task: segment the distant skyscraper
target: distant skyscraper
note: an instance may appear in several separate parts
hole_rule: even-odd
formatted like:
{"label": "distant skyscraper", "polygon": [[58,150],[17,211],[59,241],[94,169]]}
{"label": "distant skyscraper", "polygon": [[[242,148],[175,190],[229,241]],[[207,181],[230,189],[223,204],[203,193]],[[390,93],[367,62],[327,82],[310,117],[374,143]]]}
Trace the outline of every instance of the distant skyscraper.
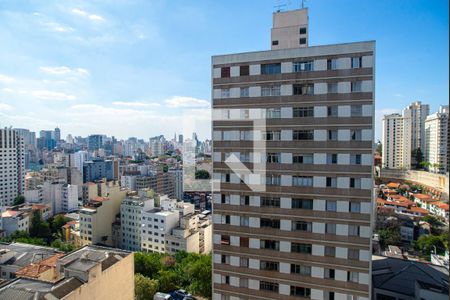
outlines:
{"label": "distant skyscraper", "polygon": [[54,131],[54,138],[56,142],[59,142],[61,139],[61,132],[59,128],[57,126]]}
{"label": "distant skyscraper", "polygon": [[40,133],[40,137],[39,137],[37,142],[38,144],[38,149],[43,150],[41,149],[46,148],[47,150],[51,150],[55,148],[56,146],[56,141],[54,138],[54,132],[50,130],[41,130]]}
{"label": "distant skyscraper", "polygon": [[0,207],[11,205],[17,196],[23,194],[25,183],[25,167],[24,144],[23,138],[14,130],[10,128],[0,129]]}
{"label": "distant skyscraper", "polygon": [[105,178],[108,180],[114,180],[114,163],[112,160],[94,159],[91,161],[85,161],[83,168],[83,183],[97,181]]}
{"label": "distant skyscraper", "polygon": [[184,140],[183,134],[179,134],[178,138],[178,142],[179,144],[183,144]]}
{"label": "distant skyscraper", "polygon": [[392,114],[388,115],[385,115],[383,119],[382,151],[382,164],[383,168],[396,169],[410,169],[411,165],[411,118],[403,116],[399,114]]}
{"label": "distant skyscraper", "polygon": [[449,106],[441,106],[438,112],[428,116],[425,122],[425,152],[424,159],[431,164],[429,168],[434,172],[447,173],[449,170],[449,151],[448,147],[449,141]]}
{"label": "distant skyscraper", "polygon": [[90,135],[88,138],[88,147],[89,151],[93,151],[102,148],[103,144],[103,135]]}
{"label": "distant skyscraper", "polygon": [[[403,117],[411,119],[411,151],[421,148],[422,153],[425,147],[425,121],[429,113],[429,104],[423,104],[419,101],[412,103],[406,107],[403,111]],[[414,160],[414,157],[411,158]]]}

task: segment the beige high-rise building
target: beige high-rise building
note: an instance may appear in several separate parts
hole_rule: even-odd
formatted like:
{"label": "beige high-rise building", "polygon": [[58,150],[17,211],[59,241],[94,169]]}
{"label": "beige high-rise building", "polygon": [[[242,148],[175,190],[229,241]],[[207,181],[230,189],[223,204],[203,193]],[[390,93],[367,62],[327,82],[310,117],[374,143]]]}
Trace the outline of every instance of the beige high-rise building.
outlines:
{"label": "beige high-rise building", "polygon": [[394,169],[410,169],[411,165],[411,118],[394,113],[395,114],[385,115],[383,119],[382,151],[382,164],[383,168]]}
{"label": "beige high-rise building", "polygon": [[[302,28],[308,27],[306,10],[274,13],[273,44],[274,36],[282,36],[273,50],[216,56],[212,57],[213,121],[213,177],[221,188],[213,190],[213,299],[297,299],[301,298],[322,299],[369,299],[370,292],[372,197],[373,183],[372,179],[375,45],[374,41],[309,47],[298,43],[296,48],[291,41],[298,40]],[[275,35],[277,27],[290,27],[283,34]],[[265,165],[265,169],[255,170],[255,166]],[[229,163],[238,159],[241,163]]]}
{"label": "beige high-rise building", "polygon": [[424,157],[426,161],[430,163],[429,169],[434,172],[447,173],[449,169],[448,145],[449,141],[449,106],[441,106],[438,112],[428,116],[425,122],[425,153]]}
{"label": "beige high-rise building", "polygon": [[404,108],[403,113],[403,117],[411,119],[411,151],[421,148],[422,153],[424,152],[425,144],[425,121],[429,113],[429,104],[422,104],[421,101],[416,101]]}

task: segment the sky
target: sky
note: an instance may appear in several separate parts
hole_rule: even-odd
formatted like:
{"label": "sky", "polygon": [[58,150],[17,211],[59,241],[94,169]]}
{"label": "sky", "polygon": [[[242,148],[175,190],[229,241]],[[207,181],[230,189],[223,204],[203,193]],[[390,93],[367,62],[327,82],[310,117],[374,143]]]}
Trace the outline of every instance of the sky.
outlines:
{"label": "sky", "polygon": [[[90,1],[28,0],[1,0],[0,5],[0,127],[11,126],[36,131],[60,127],[64,138],[69,133],[75,136],[93,134],[105,134],[123,138],[133,136],[146,139],[161,134],[170,137],[195,123],[195,130],[202,139],[210,136],[211,56],[222,54],[270,49],[270,31],[274,6],[280,3],[287,4],[283,9],[299,8],[301,1],[260,0],[195,0],[94,0]],[[435,112],[441,104],[447,104],[449,99],[449,9],[447,0],[377,0],[307,0],[306,5],[309,9],[309,45],[315,45],[376,40],[376,139],[380,139],[382,114],[397,112],[416,99],[431,105],[431,112]]]}

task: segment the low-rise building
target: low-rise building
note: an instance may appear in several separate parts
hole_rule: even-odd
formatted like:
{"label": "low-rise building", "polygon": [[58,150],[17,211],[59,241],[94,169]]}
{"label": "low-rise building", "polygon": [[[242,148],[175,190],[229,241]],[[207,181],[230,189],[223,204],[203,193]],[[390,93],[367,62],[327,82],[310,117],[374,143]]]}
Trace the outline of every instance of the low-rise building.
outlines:
{"label": "low-rise building", "polygon": [[7,210],[1,213],[0,224],[0,229],[3,230],[5,235],[8,236],[17,231],[24,231],[28,232],[31,224],[30,219],[30,214],[31,213],[17,210]]}
{"label": "low-rise building", "polygon": [[439,201],[435,201],[437,202],[433,202],[429,203],[429,211],[433,214],[439,217],[443,218],[448,221],[449,217],[449,205],[446,203],[441,202]]}
{"label": "low-rise building", "polygon": [[180,217],[180,213],[175,210],[163,210],[159,208],[154,208],[154,209],[143,211],[142,216],[141,239],[141,247],[142,251],[151,252],[166,253],[166,236],[171,233],[172,229],[178,226],[178,222]]}

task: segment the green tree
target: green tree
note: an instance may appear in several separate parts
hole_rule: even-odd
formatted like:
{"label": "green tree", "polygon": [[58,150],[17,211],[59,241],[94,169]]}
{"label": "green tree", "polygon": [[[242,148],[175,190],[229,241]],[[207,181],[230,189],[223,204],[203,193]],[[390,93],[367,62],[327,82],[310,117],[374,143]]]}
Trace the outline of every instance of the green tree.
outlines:
{"label": "green tree", "polygon": [[159,289],[163,292],[169,292],[175,290],[179,288],[178,281],[179,283],[179,276],[177,276],[177,273],[173,270],[160,270],[158,273]]}
{"label": "green tree", "polygon": [[200,295],[204,297],[210,298],[212,294],[211,272],[212,268],[211,261],[211,255],[198,255],[196,260],[192,263],[188,264],[185,270],[186,276],[191,279],[191,283],[187,288],[191,293]]}
{"label": "green tree", "polygon": [[204,170],[197,170],[195,173],[195,179],[210,179],[210,173],[208,171]]}
{"label": "green tree", "polygon": [[52,233],[60,233],[61,231],[62,226],[66,224],[69,220],[68,218],[64,217],[64,215],[58,214],[52,218],[50,224]]}
{"label": "green tree", "polygon": [[51,232],[49,224],[42,219],[41,213],[37,210],[34,210],[32,216],[30,230],[30,236],[33,237],[41,238],[49,240],[51,237]]}
{"label": "green tree", "polygon": [[12,205],[14,206],[19,205],[25,203],[25,197],[22,195],[18,195],[18,196],[14,198],[13,203]]}
{"label": "green tree", "polygon": [[421,162],[423,162],[424,157],[420,147],[418,148],[413,150],[412,152],[412,156],[413,160],[415,163],[415,169],[420,169],[422,165],[421,166]]}
{"label": "green tree", "polygon": [[442,224],[435,216],[431,215],[428,215],[424,217],[423,216],[422,220],[428,223],[433,227],[438,227],[442,226]]}
{"label": "green tree", "polygon": [[377,232],[379,236],[380,242],[380,244],[383,248],[389,245],[397,245],[400,243],[401,239],[399,228],[391,227],[389,228],[381,229]]}
{"label": "green tree", "polygon": [[436,250],[437,254],[444,254],[445,250],[448,249],[448,232],[447,234],[435,235],[423,235],[419,237],[417,241],[414,242],[413,247],[417,250],[421,252],[424,256],[428,256],[429,255]]}
{"label": "green tree", "polygon": [[142,275],[143,274],[135,274],[135,299],[138,300],[152,300],[154,296],[158,290],[159,286],[159,282],[157,280],[151,279]]}
{"label": "green tree", "polygon": [[160,269],[161,270],[163,266],[161,260],[161,255],[157,253],[144,253],[138,252],[134,254],[135,266],[135,273],[139,273],[145,276],[152,278],[156,278],[157,275]]}

